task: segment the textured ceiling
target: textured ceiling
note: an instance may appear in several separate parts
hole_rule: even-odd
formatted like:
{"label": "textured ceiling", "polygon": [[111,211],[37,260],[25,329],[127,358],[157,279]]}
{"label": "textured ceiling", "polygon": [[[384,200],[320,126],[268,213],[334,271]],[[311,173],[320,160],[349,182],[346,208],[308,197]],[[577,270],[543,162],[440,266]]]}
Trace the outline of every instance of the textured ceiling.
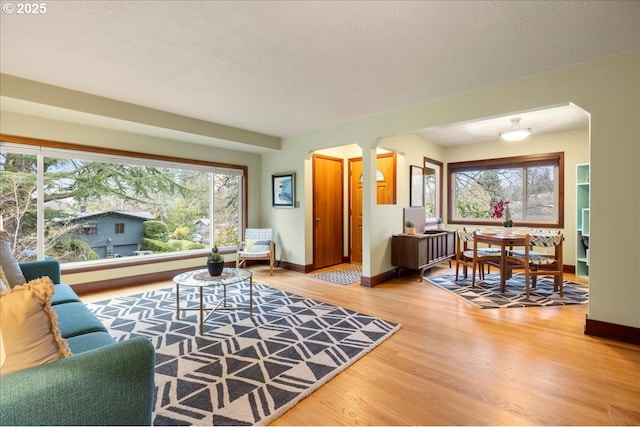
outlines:
{"label": "textured ceiling", "polygon": [[569,103],[565,105],[547,107],[536,110],[514,113],[506,116],[486,118],[460,123],[454,123],[444,126],[420,130],[415,132],[427,139],[446,146],[487,142],[497,140],[499,132],[508,130],[512,128],[511,119],[520,118],[519,127],[532,129],[534,135],[540,135],[549,133],[589,128],[589,114],[578,106]]}
{"label": "textured ceiling", "polygon": [[0,70],[5,73],[186,116],[277,136],[290,136],[344,122],[635,49],[640,48],[640,1],[195,1],[118,1],[49,1],[45,15],[31,16],[4,13],[0,14]]}

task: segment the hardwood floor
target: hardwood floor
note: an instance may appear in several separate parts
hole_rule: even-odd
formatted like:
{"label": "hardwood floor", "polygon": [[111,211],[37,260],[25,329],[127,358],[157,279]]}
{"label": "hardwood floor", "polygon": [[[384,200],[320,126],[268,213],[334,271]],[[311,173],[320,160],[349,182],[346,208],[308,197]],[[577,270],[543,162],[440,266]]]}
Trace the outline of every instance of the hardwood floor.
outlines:
{"label": "hardwood floor", "polygon": [[[413,272],[372,288],[366,288],[355,284],[343,286],[315,279],[303,274],[278,269],[269,277],[267,266],[251,266],[255,281],[300,295],[356,310],[402,324],[402,328],[381,345],[274,421],[272,425],[620,425],[640,425],[640,346],[583,335],[588,305],[521,309],[479,309],[425,281],[420,282]],[[99,300],[147,288],[172,286],[170,281],[133,289],[105,292],[83,296],[84,301]],[[431,274],[442,274],[450,271],[445,263],[432,269]]]}

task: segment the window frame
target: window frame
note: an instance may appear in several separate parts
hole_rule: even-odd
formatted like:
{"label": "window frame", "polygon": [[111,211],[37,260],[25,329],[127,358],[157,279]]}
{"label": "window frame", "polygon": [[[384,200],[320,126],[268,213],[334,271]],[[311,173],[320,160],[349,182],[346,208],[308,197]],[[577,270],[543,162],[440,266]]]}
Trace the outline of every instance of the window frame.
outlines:
{"label": "window frame", "polygon": [[[123,159],[131,159],[132,163],[139,162],[154,164],[159,164],[164,167],[175,167],[175,165],[183,165],[188,168],[199,168],[235,171],[241,178],[241,212],[239,228],[240,234],[237,238],[241,239],[248,222],[248,166],[168,156],[116,149],[88,146],[72,143],[0,134],[0,143],[6,144],[10,149],[15,143],[20,151],[38,155],[51,150],[67,151],[74,156],[80,157],[96,155],[101,156],[111,156]],[[115,258],[108,261],[88,261],[60,264],[63,271],[71,274],[76,273],[95,271],[124,266],[140,265],[194,258],[199,258],[210,251],[210,249],[205,249],[162,254],[155,254],[143,257],[137,257]],[[235,249],[228,249],[220,253],[235,253]],[[38,211],[42,208],[41,201],[38,201]]]}
{"label": "window frame", "polygon": [[[431,158],[425,157],[423,159],[423,170],[428,167],[438,169],[435,175],[436,179],[435,212],[437,216],[435,217],[430,217],[426,218],[425,225],[430,226],[439,224],[438,218],[443,219],[443,199],[444,191],[443,185],[444,163]],[[426,204],[426,193],[424,199]],[[426,185],[425,190],[426,192]]]}
{"label": "window frame", "polygon": [[564,191],[564,152],[556,152],[552,153],[541,153],[528,155],[467,161],[448,163],[447,168],[447,209],[447,220],[449,224],[472,225],[496,225],[496,219],[456,219],[452,216],[455,211],[454,201],[455,183],[453,178],[454,174],[459,172],[513,168],[523,168],[537,166],[557,166],[558,170],[557,182],[558,202],[558,218],[556,222],[545,221],[539,222],[518,220],[514,222],[514,226],[523,227],[564,228],[564,212],[565,208]]}

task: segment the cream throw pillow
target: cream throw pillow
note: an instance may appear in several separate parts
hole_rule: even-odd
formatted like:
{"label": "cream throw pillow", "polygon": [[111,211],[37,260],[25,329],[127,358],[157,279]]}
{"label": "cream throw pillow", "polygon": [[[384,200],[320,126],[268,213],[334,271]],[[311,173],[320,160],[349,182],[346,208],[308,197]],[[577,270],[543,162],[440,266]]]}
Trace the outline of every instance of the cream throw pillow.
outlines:
{"label": "cream throw pillow", "polygon": [[48,277],[43,277],[0,293],[0,324],[4,349],[5,363],[0,368],[0,376],[40,365],[70,356],[71,354],[68,344],[60,335],[56,314],[51,307],[51,300],[54,290],[54,285]]}
{"label": "cream throw pillow", "polygon": [[256,242],[256,241],[251,239],[247,239],[245,243],[245,246],[244,251],[248,251],[247,252],[251,251],[252,248]]}

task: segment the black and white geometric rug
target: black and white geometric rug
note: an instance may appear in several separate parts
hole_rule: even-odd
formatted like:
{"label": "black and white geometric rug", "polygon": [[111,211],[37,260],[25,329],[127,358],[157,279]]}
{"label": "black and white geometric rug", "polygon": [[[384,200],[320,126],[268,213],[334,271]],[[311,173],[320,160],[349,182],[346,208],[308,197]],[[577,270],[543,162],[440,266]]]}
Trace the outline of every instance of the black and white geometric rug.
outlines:
{"label": "black and white geometric rug", "polygon": [[333,270],[315,274],[312,274],[311,277],[318,279],[327,281],[338,284],[345,285],[361,281],[362,271],[361,265],[357,264],[350,264],[347,266]]}
{"label": "black and white geometric rug", "polygon": [[530,297],[526,298],[524,276],[520,273],[507,280],[504,295],[499,291],[500,275],[495,273],[485,275],[485,280],[481,281],[476,280],[475,288],[471,288],[471,278],[470,273],[465,280],[461,273],[456,283],[454,274],[431,276],[424,276],[424,279],[433,284],[464,299],[479,308],[503,308],[526,307],[540,307],[588,303],[589,290],[587,286],[568,281],[564,281],[564,296],[560,297],[559,292],[553,292],[553,278],[538,277],[536,289],[530,288]]}
{"label": "black and white geometric rug", "polygon": [[[241,425],[268,424],[305,397],[372,350],[399,329],[400,325],[371,316],[288,293],[254,282],[254,299],[253,320],[247,312],[217,312],[205,323],[204,336],[198,334],[198,312],[183,312],[180,320],[176,320],[174,288],[170,288],[94,303],[86,304],[107,327],[118,342],[134,336],[143,336],[150,339],[156,350],[156,400],[153,418],[154,425]],[[206,288],[205,302],[213,303],[218,300],[215,290]],[[246,303],[245,294],[231,297],[230,304]],[[195,302],[195,294],[185,296],[184,286],[181,290],[181,309],[185,299]],[[243,283],[241,291],[246,291],[247,285]]]}

